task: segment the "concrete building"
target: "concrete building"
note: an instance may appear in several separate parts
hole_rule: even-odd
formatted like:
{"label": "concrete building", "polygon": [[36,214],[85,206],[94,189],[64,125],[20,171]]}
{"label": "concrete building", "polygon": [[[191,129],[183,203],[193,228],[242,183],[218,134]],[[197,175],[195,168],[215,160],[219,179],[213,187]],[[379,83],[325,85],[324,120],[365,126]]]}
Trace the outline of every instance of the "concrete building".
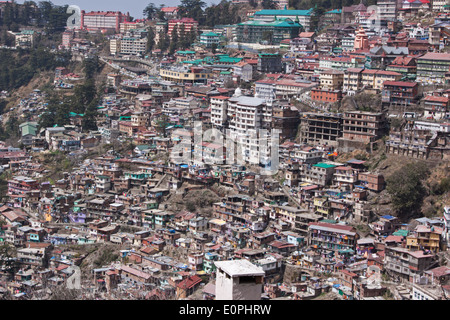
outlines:
{"label": "concrete building", "polygon": [[131,21],[130,13],[124,14],[119,11],[93,11],[86,13],[83,9],[81,12],[81,25],[83,29],[87,29],[89,31],[106,30],[106,31],[110,30],[119,33],[120,31],[120,24],[126,21]]}
{"label": "concrete building", "polygon": [[416,82],[422,82],[426,84],[441,83],[441,84],[445,83],[445,75],[450,69],[450,53],[442,53],[430,52],[418,58],[417,63],[417,75]]}
{"label": "concrete building", "polygon": [[255,12],[253,19],[256,21],[272,21],[276,18],[286,19],[290,19],[293,21],[297,21],[304,29],[304,31],[310,31],[311,19],[313,13],[313,9],[305,10],[289,10],[285,8],[284,10],[274,10],[266,9]]}
{"label": "concrete building", "polygon": [[216,269],[216,300],[261,300],[261,296],[263,288],[263,282],[265,274],[263,269],[253,264],[247,260],[241,260],[217,261],[215,263]]}

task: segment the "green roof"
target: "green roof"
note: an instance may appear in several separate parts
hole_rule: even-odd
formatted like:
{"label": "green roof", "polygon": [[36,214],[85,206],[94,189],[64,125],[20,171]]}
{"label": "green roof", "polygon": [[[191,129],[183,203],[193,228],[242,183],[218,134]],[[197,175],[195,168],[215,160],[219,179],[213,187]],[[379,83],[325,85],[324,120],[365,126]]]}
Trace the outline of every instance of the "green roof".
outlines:
{"label": "green roof", "polygon": [[291,16],[295,15],[298,16],[310,16],[312,13],[313,9],[305,10],[286,10],[288,9],[280,10],[275,10],[265,9],[263,10],[258,11],[253,15],[274,15],[281,16],[286,15]]}
{"label": "green roof", "polygon": [[212,32],[208,32],[206,33],[202,33],[201,36],[208,36],[215,37],[213,36],[220,37],[220,35],[216,33]]}
{"label": "green roof", "polygon": [[195,51],[177,51],[176,54],[195,54]]}
{"label": "green roof", "polygon": [[268,22],[269,21],[253,20],[247,21],[237,24],[239,25],[243,25],[243,26],[247,25],[256,26],[263,26],[284,27],[289,27],[293,28],[294,27],[298,27],[298,28],[302,27],[299,23],[295,22],[290,19],[275,19],[275,20]]}
{"label": "green roof", "polygon": [[219,60],[219,62],[232,63],[236,63],[241,61],[243,59],[241,58],[225,57],[220,57]]}
{"label": "green roof", "polygon": [[394,236],[406,236],[404,237],[408,236],[409,231],[407,230],[400,229],[393,233]]}
{"label": "green roof", "polygon": [[31,125],[26,125],[22,127],[22,136],[28,135],[30,134],[34,136],[36,135],[37,129],[37,128]]}
{"label": "green roof", "polygon": [[341,14],[342,13],[342,9],[336,9],[332,10],[325,13],[334,13]]}
{"label": "green roof", "polygon": [[312,166],[323,168],[332,168],[337,166],[335,165],[325,163],[321,162],[323,163],[318,163]]}

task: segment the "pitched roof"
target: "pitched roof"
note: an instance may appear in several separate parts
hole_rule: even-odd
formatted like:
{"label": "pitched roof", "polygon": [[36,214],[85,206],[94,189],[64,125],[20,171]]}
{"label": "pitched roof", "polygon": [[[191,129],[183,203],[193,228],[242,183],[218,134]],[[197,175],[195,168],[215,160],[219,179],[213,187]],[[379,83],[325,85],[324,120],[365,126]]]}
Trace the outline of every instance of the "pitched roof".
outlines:
{"label": "pitched roof", "polygon": [[192,276],[187,278],[180,282],[177,286],[178,288],[183,289],[190,289],[194,287],[202,282],[202,280],[199,276],[195,275]]}

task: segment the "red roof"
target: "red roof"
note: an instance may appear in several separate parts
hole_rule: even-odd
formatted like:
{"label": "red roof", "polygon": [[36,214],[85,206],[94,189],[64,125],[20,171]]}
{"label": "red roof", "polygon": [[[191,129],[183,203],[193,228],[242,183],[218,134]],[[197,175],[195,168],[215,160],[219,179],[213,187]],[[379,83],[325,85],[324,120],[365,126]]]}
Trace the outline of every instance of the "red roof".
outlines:
{"label": "red roof", "polygon": [[448,103],[449,99],[448,97],[434,96],[426,96],[424,100],[426,101],[439,102]]}
{"label": "red roof", "polygon": [[182,281],[177,285],[178,288],[183,289],[190,289],[199,284],[203,281],[202,280],[199,276],[195,275],[192,276]]}
{"label": "red roof", "polygon": [[413,87],[418,85],[417,82],[413,82],[397,81],[384,81],[383,84],[386,85],[396,86],[407,87]]}

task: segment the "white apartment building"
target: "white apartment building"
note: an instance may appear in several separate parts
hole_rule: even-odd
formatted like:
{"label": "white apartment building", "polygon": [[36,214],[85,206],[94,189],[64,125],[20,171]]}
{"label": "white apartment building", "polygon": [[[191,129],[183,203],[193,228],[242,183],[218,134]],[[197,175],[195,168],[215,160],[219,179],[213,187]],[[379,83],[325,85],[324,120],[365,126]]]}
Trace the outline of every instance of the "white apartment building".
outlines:
{"label": "white apartment building", "polygon": [[222,129],[225,125],[227,121],[227,113],[228,101],[229,97],[223,96],[214,96],[216,97],[211,97],[210,101],[211,111],[211,122],[214,128]]}
{"label": "white apartment building", "polygon": [[140,55],[145,54],[147,45],[147,38],[127,37],[123,37],[120,41],[120,53],[126,55]]}

